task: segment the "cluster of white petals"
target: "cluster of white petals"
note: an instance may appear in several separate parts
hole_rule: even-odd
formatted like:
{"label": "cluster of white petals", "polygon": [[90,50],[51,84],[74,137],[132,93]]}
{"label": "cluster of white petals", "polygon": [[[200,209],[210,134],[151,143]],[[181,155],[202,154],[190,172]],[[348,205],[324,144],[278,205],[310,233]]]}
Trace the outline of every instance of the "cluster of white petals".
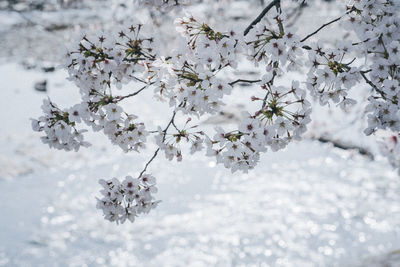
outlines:
{"label": "cluster of white petals", "polygon": [[252,100],[260,103],[260,109],[253,114],[246,112],[243,117],[245,118],[239,125],[238,130],[234,131],[226,132],[221,128],[217,128],[217,132],[213,138],[206,141],[208,148],[207,154],[211,156],[216,156],[218,163],[223,163],[226,168],[231,168],[232,172],[237,170],[241,170],[246,172],[257,164],[259,157],[259,153],[267,151],[269,146],[274,152],[284,148],[292,140],[299,140],[307,128],[307,124],[311,122],[310,115],[311,111],[310,104],[305,98],[306,94],[305,90],[301,89],[298,82],[293,82],[291,87],[287,88],[282,86],[272,86],[269,81],[261,86],[265,95],[261,98],[253,96]]}
{"label": "cluster of white petals", "polygon": [[177,27],[177,31],[181,33],[185,39],[183,41],[184,45],[182,49],[174,51],[172,55],[168,57],[161,57],[154,62],[151,69],[157,74],[152,80],[155,85],[155,91],[161,99],[168,100],[171,106],[179,106],[179,110],[186,114],[190,114],[200,116],[207,113],[212,114],[218,111],[223,103],[221,102],[224,95],[230,94],[232,87],[217,75],[224,69],[237,66],[236,55],[239,49],[234,46],[238,41],[236,32],[232,30],[226,33],[216,32],[207,25],[196,21],[193,17],[186,17],[175,21]]}
{"label": "cluster of white petals", "polygon": [[157,192],[157,189],[155,185],[156,181],[154,177],[148,174],[144,174],[138,178],[134,178],[130,176],[126,176],[122,182],[115,178],[106,181],[102,179],[98,182],[102,185],[103,189],[101,190],[102,198],[97,200],[97,208],[102,210],[105,218],[110,221],[118,223],[124,223],[127,219],[132,222],[133,222],[138,215],[143,213],[147,213],[152,209],[156,207],[159,201],[155,201],[152,194]]}
{"label": "cluster of white petals", "polygon": [[366,65],[366,69],[362,74],[365,79],[369,84],[374,92],[368,99],[370,103],[367,107],[368,119],[368,128],[364,131],[368,135],[374,132],[378,129],[388,129],[396,132],[400,131],[400,115],[399,111],[400,105],[399,101],[400,93],[400,88],[399,84],[400,78],[400,1],[380,1],[382,0],[368,1],[365,0],[361,1],[355,1],[348,16],[347,25],[351,26],[357,34],[360,40],[360,53],[368,53],[368,61]]}
{"label": "cluster of white petals", "polygon": [[319,100],[320,105],[325,105],[332,102],[343,108],[348,105],[355,104],[355,100],[348,98],[348,92],[358,81],[360,77],[359,69],[351,66],[350,58],[348,63],[345,63],[352,51],[352,44],[344,41],[340,46],[335,49],[324,49],[319,43],[313,44],[308,54],[309,59],[307,64],[310,68],[307,78],[307,87],[313,97]]}
{"label": "cluster of white petals", "polygon": [[116,35],[93,37],[82,36],[76,49],[66,52],[64,65],[68,70],[70,78],[79,87],[83,103],[78,104],[71,108],[72,113],[76,114],[75,121],[85,123],[96,131],[102,130],[109,138],[113,144],[119,145],[124,151],[137,150],[144,147],[148,133],[145,128],[144,123],[136,121],[137,116],[125,112],[119,103],[129,96],[113,95],[113,91],[118,91],[122,86],[133,82],[146,80],[148,76],[148,66],[156,58],[153,46],[154,40],[141,35],[142,24],[136,24],[119,30]]}
{"label": "cluster of white petals", "polygon": [[370,135],[374,133],[378,130],[384,130],[392,132],[393,138],[387,139],[381,147],[383,153],[396,168],[400,168],[400,162],[398,159],[398,133],[400,130],[400,104],[399,100],[400,96],[400,1],[371,0],[358,0],[348,7],[349,11],[346,20],[346,26],[352,29],[358,36],[360,42],[352,43],[359,57],[365,57],[365,62],[363,68],[360,72],[361,76],[371,89],[371,93],[368,99],[369,103],[365,110],[367,117],[368,126],[364,131],[365,135]]}
{"label": "cluster of white petals", "polygon": [[68,151],[74,150],[78,151],[81,146],[86,147],[91,145],[85,141],[82,133],[86,130],[77,130],[73,112],[68,112],[68,110],[61,110],[56,105],[46,98],[43,102],[42,108],[44,115],[37,120],[35,119],[31,119],[33,131],[44,132],[45,136],[41,137],[42,142],[49,145],[50,148],[62,149]]}
{"label": "cluster of white petals", "polygon": [[267,65],[267,70],[275,69],[279,67],[289,70],[296,69],[302,65],[302,60],[301,56],[303,53],[302,47],[299,36],[296,33],[296,28],[291,28],[285,29],[284,26],[285,18],[285,14],[275,14],[273,17],[272,23],[263,22],[256,25],[245,38],[246,46],[249,55],[248,58],[254,61],[257,66],[261,62]]}

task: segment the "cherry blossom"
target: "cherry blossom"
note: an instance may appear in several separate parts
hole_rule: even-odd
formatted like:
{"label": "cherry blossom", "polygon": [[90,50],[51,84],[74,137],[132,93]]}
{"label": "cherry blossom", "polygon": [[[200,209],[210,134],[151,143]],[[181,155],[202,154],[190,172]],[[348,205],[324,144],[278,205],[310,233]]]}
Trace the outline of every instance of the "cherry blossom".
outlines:
{"label": "cherry blossom", "polygon": [[[81,102],[62,110],[49,100],[45,100],[42,107],[44,115],[37,119],[32,119],[32,130],[45,133],[41,140],[50,147],[69,151],[89,146],[83,137],[84,130],[76,129],[80,122],[95,131],[101,131],[116,145],[126,152],[133,151],[140,152],[148,142],[153,142],[157,148],[137,179],[127,175],[123,181],[116,179],[100,180],[102,197],[98,199],[98,206],[103,212],[105,219],[121,224],[127,220],[133,222],[139,214],[148,212],[157,206],[152,194],[156,193],[155,178],[145,172],[160,151],[169,160],[183,161],[185,152],[196,153],[205,149],[206,156],[215,157],[216,161],[232,171],[248,172],[259,164],[261,152],[282,150],[295,140],[301,140],[311,120],[312,106],[310,97],[316,100],[319,105],[331,105],[346,109],[356,103],[349,95],[356,86],[369,90],[365,113],[368,126],[363,132],[369,136],[379,130],[390,131],[392,138],[383,142],[382,151],[396,168],[400,167],[398,137],[400,129],[400,2],[381,0],[356,0],[344,7],[347,11],[342,16],[324,24],[315,31],[301,38],[296,27],[291,26],[279,0],[273,0],[243,33],[235,28],[218,29],[189,15],[175,19],[177,46],[172,50],[165,53],[160,53],[162,44],[153,36],[146,34],[146,25],[135,23],[108,33],[81,36],[74,47],[64,53],[64,68],[68,71],[69,79],[75,83],[81,95]],[[244,100],[252,107],[243,113],[239,124],[229,130],[218,126],[214,132],[204,132],[200,125],[192,122],[193,117],[200,119],[219,112],[226,103],[226,98],[241,82],[251,85],[253,97]],[[146,124],[152,118],[141,118],[124,110],[125,99],[138,99],[144,90],[153,92],[154,105],[168,104],[172,114],[169,120],[148,131]],[[357,37],[338,41],[335,46],[310,39],[327,26],[341,20],[350,36]],[[258,79],[239,78],[231,81],[234,71],[240,69],[246,60],[263,69]],[[135,1],[140,4],[166,8],[187,4],[191,1],[153,1]],[[303,73],[302,78],[287,82],[281,77],[290,72]],[[130,94],[123,94],[121,89],[130,89]]]}

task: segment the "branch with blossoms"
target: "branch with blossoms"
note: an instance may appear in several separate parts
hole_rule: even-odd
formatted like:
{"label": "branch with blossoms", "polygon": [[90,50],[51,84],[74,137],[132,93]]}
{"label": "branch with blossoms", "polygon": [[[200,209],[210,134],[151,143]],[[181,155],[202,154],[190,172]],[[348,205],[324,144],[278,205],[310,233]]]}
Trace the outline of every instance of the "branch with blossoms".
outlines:
{"label": "branch with blossoms", "polygon": [[[302,38],[298,36],[296,29],[287,26],[285,12],[281,8],[279,0],[272,0],[243,33],[230,29],[219,31],[191,16],[175,19],[175,26],[185,46],[166,55],[159,53],[155,36],[147,36],[142,32],[146,25],[138,24],[117,31],[113,34],[96,38],[83,37],[76,48],[66,53],[64,66],[79,89],[83,101],[70,108],[62,110],[49,100],[45,100],[43,106],[44,116],[32,121],[33,130],[45,133],[41,140],[53,148],[78,151],[81,146],[89,146],[82,134],[86,131],[77,129],[78,124],[83,123],[94,131],[101,131],[116,145],[126,152],[132,151],[141,152],[152,136],[157,147],[136,179],[128,175],[122,183],[117,178],[100,182],[103,187],[98,205],[107,220],[123,223],[127,220],[134,221],[135,217],[156,207],[159,202],[155,200],[153,194],[157,191],[155,178],[146,172],[161,150],[167,159],[181,161],[183,157],[182,147],[188,146],[192,154],[206,149],[206,154],[233,172],[238,171],[246,172],[256,167],[263,152],[282,150],[294,140],[301,140],[311,120],[310,116],[312,112],[309,96],[318,101],[320,105],[333,104],[343,109],[356,103],[349,96],[349,91],[362,82],[371,89],[366,110],[368,125],[364,132],[369,135],[380,129],[396,132],[400,131],[399,104],[400,58],[399,28],[391,25],[400,25],[399,16],[400,5],[396,2],[379,0],[372,4],[365,0],[358,1],[347,9],[345,14],[320,26],[313,32]],[[201,117],[219,112],[224,104],[224,97],[230,94],[236,84],[255,84],[253,95],[248,101],[253,104],[253,108],[243,113],[242,119],[234,130],[226,130],[217,126],[214,134],[199,130],[200,126],[192,123],[191,116]],[[145,90],[152,90],[158,100],[167,102],[171,110],[171,115],[167,125],[154,131],[147,130],[146,124],[135,115],[126,113],[122,106],[122,100],[140,97]],[[343,19],[361,41],[341,42],[335,49],[318,42],[304,43],[330,25]],[[254,80],[243,77],[228,82],[226,73],[236,70],[245,59],[264,69],[262,75]],[[293,80],[289,86],[281,86],[282,74],[298,71],[306,67],[308,71],[302,80]],[[132,84],[142,84],[140,88],[128,95],[118,95],[118,90]],[[390,155],[400,150],[397,141],[383,151]],[[178,115],[187,122],[179,128],[175,120]],[[400,161],[397,156],[391,156],[391,160],[400,166]]]}

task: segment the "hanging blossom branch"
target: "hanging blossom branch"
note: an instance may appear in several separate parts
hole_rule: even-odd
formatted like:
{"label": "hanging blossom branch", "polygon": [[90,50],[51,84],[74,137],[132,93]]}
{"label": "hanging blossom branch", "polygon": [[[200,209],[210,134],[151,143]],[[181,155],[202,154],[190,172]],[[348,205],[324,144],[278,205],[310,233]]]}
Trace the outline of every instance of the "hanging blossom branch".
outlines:
{"label": "hanging blossom branch", "polygon": [[[66,52],[64,67],[69,71],[69,77],[79,88],[82,101],[69,108],[61,109],[49,99],[45,100],[42,107],[44,115],[32,121],[33,130],[45,133],[40,139],[52,148],[67,150],[77,150],[90,145],[84,138],[85,130],[79,128],[81,122],[94,131],[100,131],[108,137],[111,143],[118,146],[125,152],[141,152],[153,138],[157,148],[136,179],[127,175],[123,181],[114,178],[100,181],[103,189],[97,203],[106,219],[118,223],[134,221],[136,217],[155,208],[159,202],[152,195],[157,191],[155,178],[146,172],[161,150],[167,159],[181,161],[183,157],[182,148],[187,146],[192,154],[204,150],[206,154],[233,172],[238,171],[246,172],[256,167],[262,154],[269,150],[276,151],[283,149],[294,140],[301,140],[310,122],[311,106],[309,96],[318,101],[320,105],[334,104],[345,110],[356,102],[348,94],[361,80],[371,88],[366,110],[368,126],[364,131],[368,136],[378,130],[393,131],[393,136],[382,147],[393,166],[400,167],[400,147],[399,142],[400,120],[397,115],[400,110],[400,29],[390,25],[400,25],[400,2],[378,0],[372,4],[365,0],[358,1],[341,17],[324,24],[315,31],[303,38],[299,37],[294,29],[288,26],[278,0],[273,0],[259,15],[242,34],[230,28],[220,32],[191,16],[176,19],[175,26],[185,46],[166,55],[160,54],[154,37],[143,34],[143,24],[136,24],[119,30],[114,34],[92,38],[84,36],[74,50]],[[234,85],[244,83],[257,85],[248,101],[254,103],[252,111],[245,111],[237,127],[229,131],[217,126],[214,133],[206,133],[191,121],[192,115],[200,118],[220,112],[224,102],[224,97],[230,94]],[[166,127],[157,126],[157,131],[148,131],[146,125],[137,115],[124,112],[121,100],[133,97],[138,98],[146,89],[152,89],[156,100],[167,102],[172,110],[172,115]],[[341,41],[334,50],[321,43],[302,44],[328,25],[345,18],[346,26],[357,34],[360,41],[346,42]],[[226,81],[226,74],[241,66],[242,60],[248,60],[256,66],[263,66],[263,74],[255,79],[240,78],[233,81]],[[304,69],[309,68],[303,80],[293,80],[289,86],[278,85],[283,74]],[[116,96],[111,93],[135,83],[146,85],[126,96]],[[177,112],[187,121],[182,125],[175,122]],[[270,17],[268,21],[261,19],[266,16]],[[366,56],[369,60],[357,60]]]}

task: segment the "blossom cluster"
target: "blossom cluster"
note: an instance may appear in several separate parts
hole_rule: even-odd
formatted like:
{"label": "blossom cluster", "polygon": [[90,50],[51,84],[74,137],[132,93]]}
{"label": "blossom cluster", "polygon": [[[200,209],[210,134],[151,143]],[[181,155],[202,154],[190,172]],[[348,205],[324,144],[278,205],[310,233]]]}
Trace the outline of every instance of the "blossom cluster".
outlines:
{"label": "blossom cluster", "polygon": [[87,98],[97,98],[99,93],[106,93],[114,85],[118,89],[130,82],[140,79],[136,74],[142,74],[142,77],[146,77],[146,71],[148,64],[154,60],[156,56],[156,46],[154,38],[150,37],[142,36],[142,24],[135,24],[117,30],[115,34],[101,34],[97,36],[90,37],[85,35],[79,39],[77,47],[73,48],[65,53],[65,59],[64,66],[68,70],[70,78],[80,89],[81,94]]}
{"label": "blossom cluster", "polygon": [[44,132],[45,136],[41,137],[42,142],[49,145],[50,148],[62,149],[68,151],[73,150],[78,151],[81,146],[86,147],[90,146],[90,144],[84,140],[83,133],[87,130],[79,130],[75,129],[76,121],[74,112],[68,112],[68,110],[62,110],[58,108],[56,104],[47,99],[43,101],[42,109],[45,114],[38,119],[31,119],[33,131]]}
{"label": "blossom cluster", "polygon": [[309,70],[306,83],[308,89],[313,97],[317,99],[322,106],[332,102],[343,108],[348,105],[356,104],[355,100],[348,97],[348,91],[356,85],[360,78],[359,68],[353,66],[352,68],[350,58],[347,64],[345,60],[350,56],[353,49],[351,43],[347,42],[342,42],[337,48],[333,49],[323,48],[320,43],[312,44],[311,49],[308,54],[308,59],[307,64],[310,69]]}
{"label": "blossom cluster", "polygon": [[[155,55],[152,38],[141,36],[141,23],[119,30],[116,36],[108,36],[100,35],[97,39],[84,36],[79,40],[78,46],[65,54],[65,66],[69,73],[69,78],[79,87],[82,99],[82,103],[77,104],[70,109],[70,113],[73,114],[73,122],[78,123],[83,122],[96,131],[102,130],[109,138],[113,144],[119,145],[124,151],[137,150],[144,147],[148,133],[145,128],[144,123],[136,121],[137,116],[125,112],[119,103],[131,95],[124,96],[112,94],[123,86],[134,81],[140,81],[147,84],[142,78],[147,76],[148,65],[155,59]],[[143,76],[136,77],[137,73]]]}
{"label": "blossom cluster", "polygon": [[364,130],[368,136],[378,129],[386,129],[397,132],[400,131],[400,115],[399,111],[400,107],[399,99],[400,95],[400,21],[400,1],[362,0],[357,0],[350,8],[350,12],[347,19],[347,25],[351,26],[358,36],[361,41],[357,44],[361,53],[366,53],[369,55],[365,70],[361,74],[366,81],[371,87],[373,93],[369,98],[369,104],[366,109],[368,120],[368,128]]}
{"label": "blossom cluster", "polygon": [[272,23],[262,22],[256,25],[245,38],[246,46],[249,56],[247,57],[258,65],[261,62],[265,63],[268,70],[279,67],[282,68],[286,67],[289,70],[296,69],[302,65],[302,58],[300,57],[303,53],[299,36],[296,33],[296,28],[291,28],[285,29],[284,26],[285,18],[285,14],[275,14],[273,17]]}
{"label": "blossom cluster", "polygon": [[198,22],[192,17],[186,17],[175,21],[178,32],[182,33],[186,40],[183,48],[179,50],[174,51],[170,57],[161,57],[153,62],[151,70],[157,74],[152,80],[155,84],[155,90],[161,99],[168,100],[171,106],[176,106],[180,103],[179,108],[183,113],[199,116],[203,115],[207,113],[212,114],[218,111],[222,104],[222,98],[231,92],[232,86],[227,83],[217,75],[224,69],[237,66],[236,55],[238,49],[234,46],[237,43],[236,34],[233,30],[226,33],[216,32],[207,25]]}
{"label": "blossom cluster", "polygon": [[282,86],[272,86],[269,81],[262,84],[261,88],[263,89],[265,96],[261,97],[252,96],[252,100],[260,103],[260,109],[253,114],[246,112],[244,115],[244,120],[239,123],[239,129],[234,131],[226,132],[221,128],[217,128],[217,132],[213,139],[209,139],[206,143],[208,148],[207,154],[211,156],[216,156],[218,163],[223,163],[226,168],[231,168],[232,172],[237,170],[241,170],[246,172],[257,164],[260,152],[265,152],[269,146],[274,152],[284,148],[290,141],[295,139],[300,140],[301,136],[306,130],[306,125],[311,121],[310,116],[311,111],[310,104],[306,99],[306,91],[300,88],[298,82],[294,81],[291,87],[287,88]]}
{"label": "blossom cluster", "polygon": [[155,185],[156,179],[152,176],[148,174],[143,174],[138,178],[134,178],[130,176],[126,176],[122,182],[115,178],[106,181],[102,179],[99,182],[103,189],[101,190],[102,198],[97,199],[97,208],[102,210],[105,218],[110,221],[118,223],[124,223],[127,219],[132,222],[133,222],[138,215],[143,213],[147,213],[156,207],[159,201],[155,201],[152,194],[157,192],[157,189]]}
{"label": "blossom cluster", "polygon": [[183,128],[179,129],[174,125],[176,132],[172,134],[168,134],[159,128],[158,133],[155,137],[156,143],[159,147],[165,154],[166,158],[171,161],[176,157],[177,161],[182,161],[182,153],[181,144],[184,142],[191,145],[190,149],[190,153],[193,154],[203,149],[204,138],[203,137],[205,132],[193,130],[198,127],[196,125],[188,128],[188,123],[192,120],[189,118]]}

